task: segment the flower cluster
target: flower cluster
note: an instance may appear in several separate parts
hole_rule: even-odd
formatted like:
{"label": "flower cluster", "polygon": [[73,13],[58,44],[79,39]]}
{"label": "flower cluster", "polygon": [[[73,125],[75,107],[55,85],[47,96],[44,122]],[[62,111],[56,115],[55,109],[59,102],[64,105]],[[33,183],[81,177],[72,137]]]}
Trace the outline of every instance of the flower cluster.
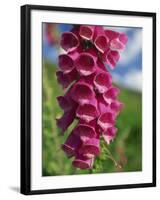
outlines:
{"label": "flower cluster", "polygon": [[125,34],[105,29],[101,26],[90,26],[83,25],[79,26],[75,26],[70,32],[64,32],[61,37],[60,45],[67,53],[59,55],[59,66],[60,70],[56,73],[58,81],[66,91],[66,95],[57,97],[58,102],[64,113],[60,119],[57,119],[57,125],[64,133],[72,122],[77,118],[77,124],[68,137],[66,141],[62,146],[63,150],[69,158],[74,156],[74,159],[72,163],[74,167],[82,169],[88,169],[92,168],[95,157],[100,154],[100,139],[102,136],[108,144],[115,138],[117,130],[115,126],[116,118],[123,106],[123,104],[118,101],[117,97],[120,90],[112,84],[112,77],[105,65],[106,65],[112,69],[114,69],[120,57],[120,51],[124,50],[127,41],[127,37]]}
{"label": "flower cluster", "polygon": [[57,29],[55,24],[49,23],[48,22],[45,26],[45,33],[46,39],[49,45],[51,46],[56,44],[57,46],[58,42],[58,36],[57,38],[58,34]]}

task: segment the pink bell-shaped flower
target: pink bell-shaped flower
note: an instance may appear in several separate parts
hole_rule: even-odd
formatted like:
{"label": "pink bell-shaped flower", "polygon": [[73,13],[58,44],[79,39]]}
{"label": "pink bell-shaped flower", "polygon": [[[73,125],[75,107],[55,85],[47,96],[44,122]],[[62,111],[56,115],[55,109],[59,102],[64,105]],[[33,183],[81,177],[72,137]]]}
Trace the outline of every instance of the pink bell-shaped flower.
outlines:
{"label": "pink bell-shaped flower", "polygon": [[75,118],[75,109],[70,109],[72,110],[69,110],[65,112],[64,113],[62,117],[58,119],[56,119],[57,123],[57,125],[63,132],[67,130],[67,129],[71,124],[74,120]]}
{"label": "pink bell-shaped flower", "polygon": [[85,124],[83,124],[79,123],[74,130],[75,135],[77,135],[83,140],[85,140],[87,138],[91,138],[96,137],[96,133],[94,127],[93,127],[88,124],[83,123]]}
{"label": "pink bell-shaped flower", "polygon": [[120,55],[118,51],[107,49],[102,56],[103,61],[112,69],[114,69],[118,61],[119,61]]}
{"label": "pink bell-shaped flower", "polygon": [[91,138],[89,139],[84,142],[79,150],[79,153],[85,155],[85,156],[90,158],[96,156],[100,153],[100,140],[96,138]]}
{"label": "pink bell-shaped flower", "polygon": [[66,141],[62,146],[63,151],[65,152],[68,157],[72,157],[72,156],[76,155],[77,150],[80,146],[82,142],[79,137],[78,137],[72,132],[68,137]]}
{"label": "pink bell-shaped flower", "polygon": [[127,34],[121,33],[120,33],[110,30],[106,30],[105,33],[108,38],[109,38],[110,42],[110,48],[114,50],[124,50],[125,48],[126,42],[127,44],[128,39],[126,35]]}
{"label": "pink bell-shaped flower", "polygon": [[82,169],[91,169],[93,165],[94,159],[95,158],[88,158],[81,154],[78,154],[75,158],[75,159],[72,163],[74,167]]}
{"label": "pink bell-shaped flower", "polygon": [[92,40],[94,33],[95,26],[81,25],[80,28],[79,34],[83,39],[88,40]]}
{"label": "pink bell-shaped flower", "polygon": [[76,111],[76,116],[82,120],[87,121],[85,122],[89,122],[91,121],[97,117],[98,117],[99,113],[98,111],[97,102],[96,98],[92,98],[94,99],[91,99],[89,103],[84,103],[86,104],[79,105]]}
{"label": "pink bell-shaped flower", "polygon": [[110,87],[103,95],[103,97],[106,102],[106,103],[111,104],[109,103],[113,102],[113,99],[114,101],[117,97],[120,91],[118,88],[114,87]]}
{"label": "pink bell-shaped flower", "polygon": [[91,100],[95,98],[95,95],[93,90],[93,86],[88,84],[83,81],[78,81],[80,82],[75,83],[72,89],[71,88],[71,93],[70,91],[72,99],[81,105],[88,103],[90,103]]}
{"label": "pink bell-shaped flower", "polygon": [[56,74],[58,83],[61,84],[62,87],[65,88],[66,88],[72,83],[76,80],[77,76],[77,72],[74,68],[73,70],[66,74],[65,74],[61,71],[57,71]]}
{"label": "pink bell-shaped flower", "polygon": [[103,30],[102,26],[97,26],[95,27],[94,40],[94,44],[95,46],[98,50],[99,51],[102,53],[104,53],[108,46],[109,39],[108,38],[105,33],[104,28]]}
{"label": "pink bell-shaped flower", "polygon": [[76,68],[80,75],[85,76],[87,76],[95,72],[96,68],[96,61],[95,57],[90,54],[90,53],[83,52],[80,54],[79,55],[75,61],[75,64]]}
{"label": "pink bell-shaped flower", "polygon": [[68,52],[69,52],[73,51],[77,49],[79,45],[79,39],[76,34],[75,34],[72,32],[64,32],[61,37],[61,39],[60,44],[63,49]]}
{"label": "pink bell-shaped flower", "polygon": [[108,143],[106,144],[110,144],[110,141],[114,139],[116,135],[117,131],[117,128],[115,127],[109,127],[106,132],[104,132],[102,133],[104,140]]}
{"label": "pink bell-shaped flower", "polygon": [[99,72],[95,75],[94,82],[95,87],[99,93],[103,93],[107,91],[110,87],[112,83],[112,79],[110,74],[107,72],[99,71],[101,72]]}

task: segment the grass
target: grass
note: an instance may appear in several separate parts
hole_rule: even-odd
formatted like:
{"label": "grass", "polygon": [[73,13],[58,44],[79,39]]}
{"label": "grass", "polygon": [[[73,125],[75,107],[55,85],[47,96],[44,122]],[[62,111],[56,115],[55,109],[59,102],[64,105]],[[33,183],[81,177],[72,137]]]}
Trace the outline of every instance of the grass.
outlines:
{"label": "grass", "polygon": [[55,74],[56,66],[52,65],[45,61],[43,68],[43,109],[43,116],[42,120],[43,128],[43,139],[42,154],[43,162],[42,160],[43,168],[42,175],[45,176],[78,174],[99,173],[123,172],[138,171],[142,170],[142,115],[141,94],[122,88],[120,94],[119,98],[125,105],[125,107],[118,117],[116,125],[118,129],[118,133],[116,138],[110,145],[106,145],[104,141],[101,142],[102,151],[99,157],[97,157],[92,170],[84,170],[74,169],[71,164],[71,160],[67,158],[63,152],[60,147],[74,126],[74,124],[70,126],[68,130],[63,136],[60,130],[57,128],[55,119],[62,115],[62,111],[59,107],[57,102],[56,97],[60,95],[63,95],[63,91],[61,87],[57,82]]}

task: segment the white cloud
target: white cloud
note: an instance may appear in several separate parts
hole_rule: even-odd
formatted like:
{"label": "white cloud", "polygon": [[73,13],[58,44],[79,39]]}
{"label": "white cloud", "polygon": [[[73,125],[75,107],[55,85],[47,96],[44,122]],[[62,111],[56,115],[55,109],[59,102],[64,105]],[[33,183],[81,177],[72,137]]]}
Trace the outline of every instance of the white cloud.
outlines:
{"label": "white cloud", "polygon": [[129,38],[126,48],[124,52],[122,52],[120,61],[118,62],[122,65],[125,64],[125,65],[132,61],[140,52],[142,47],[142,33],[141,29],[138,29],[138,30],[134,32],[132,39],[130,38],[132,37]]}
{"label": "white cloud", "polygon": [[127,32],[131,29],[133,28],[125,27],[118,27],[114,26],[112,27],[106,26],[105,29],[109,29],[115,31],[128,33]]}
{"label": "white cloud", "polygon": [[121,76],[117,74],[113,74],[113,80],[120,85],[133,90],[141,92],[139,91],[142,91],[142,71],[138,70],[133,70],[135,71],[131,71],[127,73],[123,76]]}
{"label": "white cloud", "polygon": [[134,71],[129,73],[128,73],[125,75],[126,77],[124,82],[126,86],[127,85],[130,89],[133,89],[137,91],[142,91],[142,72],[140,71]]}

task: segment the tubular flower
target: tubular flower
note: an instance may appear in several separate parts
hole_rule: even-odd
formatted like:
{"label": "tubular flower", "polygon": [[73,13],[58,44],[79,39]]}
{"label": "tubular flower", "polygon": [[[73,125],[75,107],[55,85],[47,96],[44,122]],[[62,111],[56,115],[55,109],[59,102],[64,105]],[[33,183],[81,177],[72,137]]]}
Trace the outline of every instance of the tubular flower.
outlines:
{"label": "tubular flower", "polygon": [[95,127],[96,123],[96,120],[92,120],[92,121],[88,123],[84,122],[86,121],[80,120],[78,124],[74,129],[74,133],[78,136],[79,136],[82,141],[83,141],[87,140],[91,138],[95,138],[97,136]]}
{"label": "tubular flower", "polygon": [[72,132],[68,137],[66,141],[62,146],[63,151],[65,152],[68,157],[72,157],[72,156],[76,155],[76,152],[79,147],[80,147],[82,142],[81,141],[79,137],[74,134],[74,132]]}
{"label": "tubular flower", "polygon": [[[66,51],[69,52],[71,52],[78,48],[79,44],[79,40],[77,36],[77,35],[72,32],[66,32],[62,34],[60,43],[62,48]],[[69,41],[71,42],[68,42]]]}
{"label": "tubular flower", "polygon": [[58,56],[59,66],[59,71],[56,72],[58,82],[64,89],[68,88],[65,95],[57,97],[58,104],[64,112],[61,118],[57,119],[57,125],[62,131],[64,133],[75,119],[78,121],[64,144],[62,144],[62,149],[68,157],[74,157],[72,164],[74,167],[82,169],[89,169],[93,167],[93,163],[95,159],[100,153],[100,140],[102,136],[108,145],[116,136],[118,130],[115,126],[117,117],[124,105],[118,100],[119,88],[113,86],[112,80],[112,76],[107,67],[114,69],[120,57],[119,51],[124,50],[127,42],[127,36],[123,33],[116,32],[111,30],[107,30],[100,26],[79,25],[81,26],[76,26],[69,32],[64,32],[61,37],[60,46],[67,52]]}
{"label": "tubular flower", "polygon": [[81,25],[80,27],[79,34],[83,39],[88,40],[92,40],[94,33],[95,26]]}
{"label": "tubular flower", "polygon": [[95,72],[96,68],[96,61],[94,57],[95,56],[93,56],[89,53],[83,52],[80,54],[79,55],[75,62],[76,68],[80,75],[85,76],[87,76]]}
{"label": "tubular flower", "polygon": [[105,33],[105,32],[102,26],[97,26],[95,27],[94,40],[94,44],[98,51],[101,51],[99,52],[104,53],[108,46],[109,40],[109,39]]}

